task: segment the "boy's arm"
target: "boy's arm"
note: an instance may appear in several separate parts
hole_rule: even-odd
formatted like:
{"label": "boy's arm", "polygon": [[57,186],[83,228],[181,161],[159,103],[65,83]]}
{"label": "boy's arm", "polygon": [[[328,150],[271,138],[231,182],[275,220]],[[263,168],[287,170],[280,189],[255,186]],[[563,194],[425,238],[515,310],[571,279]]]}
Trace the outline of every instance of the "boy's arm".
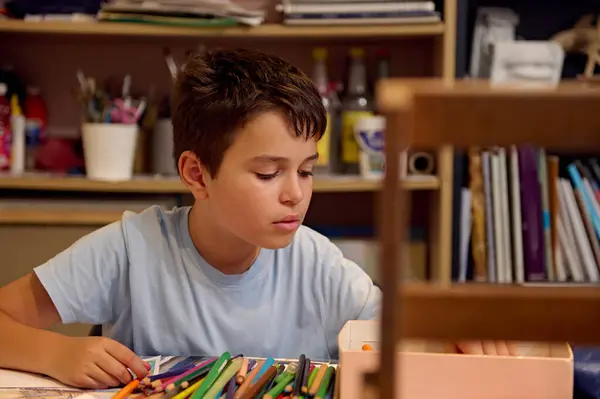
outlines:
{"label": "boy's arm", "polygon": [[[81,240],[35,271],[44,277],[46,286],[51,288],[55,298],[51,298],[47,289],[35,273],[31,273],[0,289],[0,367],[35,372],[51,376],[67,384],[89,388],[103,388],[128,382],[131,378],[127,366],[138,376],[144,376],[148,367],[126,347],[115,341],[101,337],[74,338],[43,330],[61,321],[61,313],[74,319],[69,321],[82,321],[85,306],[88,301],[96,301],[85,317],[89,321],[105,317],[112,309],[100,310],[98,302],[111,306],[102,296],[100,291],[89,288],[90,282],[85,280],[103,277],[110,278],[111,271],[120,265],[112,265],[104,258],[94,259],[94,252],[108,253],[107,258],[116,262],[119,257],[113,253],[120,229],[112,226]],[[95,280],[94,285],[101,286],[109,283]],[[98,268],[104,270],[105,275],[99,274]],[[61,303],[62,310],[57,308],[56,303]],[[83,302],[79,296],[87,296]],[[78,286],[78,279],[84,279]]]}
{"label": "boy's arm", "polygon": [[322,261],[322,270],[323,276],[322,285],[319,289],[323,302],[320,306],[327,311],[322,316],[330,354],[334,358],[338,358],[337,338],[340,331],[348,320],[370,320],[379,318],[381,305],[381,291],[373,282],[363,269],[354,262],[344,257],[341,251],[331,242],[327,247],[319,250]]}

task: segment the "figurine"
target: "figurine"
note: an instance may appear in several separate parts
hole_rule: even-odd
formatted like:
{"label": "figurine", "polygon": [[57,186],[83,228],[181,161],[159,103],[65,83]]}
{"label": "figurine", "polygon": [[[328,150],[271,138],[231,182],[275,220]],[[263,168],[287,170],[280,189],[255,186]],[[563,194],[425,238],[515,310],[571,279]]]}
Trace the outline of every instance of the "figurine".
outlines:
{"label": "figurine", "polygon": [[567,53],[571,53],[576,52],[586,54],[588,58],[583,76],[583,79],[589,80],[594,79],[594,70],[596,65],[600,65],[600,19],[599,17],[595,27],[592,24],[595,17],[593,14],[587,14],[579,19],[572,29],[562,31],[554,35],[551,40],[557,42],[563,49]]}

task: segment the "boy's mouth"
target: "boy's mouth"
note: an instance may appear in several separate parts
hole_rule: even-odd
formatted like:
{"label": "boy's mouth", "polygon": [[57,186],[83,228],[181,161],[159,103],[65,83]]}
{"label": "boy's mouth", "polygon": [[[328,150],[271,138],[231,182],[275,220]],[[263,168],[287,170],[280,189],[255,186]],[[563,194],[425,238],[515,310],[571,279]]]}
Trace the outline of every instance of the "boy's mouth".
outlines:
{"label": "boy's mouth", "polygon": [[292,231],[298,228],[301,222],[301,219],[299,215],[290,215],[276,222],[274,222],[274,225],[281,229],[288,231]]}

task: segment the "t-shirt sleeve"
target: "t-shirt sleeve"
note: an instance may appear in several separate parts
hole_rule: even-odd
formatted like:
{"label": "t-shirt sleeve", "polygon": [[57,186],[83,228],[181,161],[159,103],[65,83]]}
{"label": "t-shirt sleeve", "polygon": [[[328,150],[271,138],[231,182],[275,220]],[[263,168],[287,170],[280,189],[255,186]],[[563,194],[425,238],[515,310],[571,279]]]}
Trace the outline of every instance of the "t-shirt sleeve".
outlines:
{"label": "t-shirt sleeve", "polygon": [[381,305],[381,292],[364,270],[354,262],[344,257],[338,247],[331,242],[327,249],[327,255],[323,257],[323,272],[325,276],[322,287],[327,314],[324,314],[324,324],[330,355],[335,358],[339,357],[337,341],[339,333],[348,320],[373,320],[379,318]]}
{"label": "t-shirt sleeve", "polygon": [[64,324],[74,323],[99,324],[109,323],[115,318],[114,309],[122,290],[128,261],[124,237],[120,222],[116,222],[99,229],[83,237],[45,263],[37,267],[34,271],[51,298]]}

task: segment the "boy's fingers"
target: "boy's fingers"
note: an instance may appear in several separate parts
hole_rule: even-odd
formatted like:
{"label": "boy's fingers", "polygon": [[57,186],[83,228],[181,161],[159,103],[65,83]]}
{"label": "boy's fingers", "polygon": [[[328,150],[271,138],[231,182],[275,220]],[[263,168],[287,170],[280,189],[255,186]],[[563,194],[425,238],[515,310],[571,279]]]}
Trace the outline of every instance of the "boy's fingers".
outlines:
{"label": "boy's fingers", "polygon": [[101,358],[97,360],[97,365],[108,374],[112,376],[125,385],[133,379],[130,373],[124,365],[110,354],[106,353]]}
{"label": "boy's fingers", "polygon": [[86,375],[80,380],[80,384],[82,388],[91,389],[106,389],[108,386],[99,382],[95,380],[91,377]]}
{"label": "boy's fingers", "polygon": [[126,367],[128,368],[140,379],[144,377],[149,373],[145,366],[143,361],[133,352],[125,346],[115,341],[109,340],[106,345],[105,348],[109,354]]}
{"label": "boy's fingers", "polygon": [[508,348],[507,342],[505,341],[498,341],[496,346],[498,355],[505,356],[510,356],[511,354]]}
{"label": "boy's fingers", "polygon": [[498,354],[495,341],[483,341],[482,345],[483,349],[483,353],[487,355],[496,355]]}
{"label": "boy's fingers", "polygon": [[119,385],[120,383],[116,378],[110,375],[99,366],[97,365],[91,369],[88,374],[91,378],[101,385],[105,387],[114,387]]}
{"label": "boy's fingers", "polygon": [[457,345],[462,353],[467,354],[481,355],[484,354],[482,343],[479,341],[462,341],[457,343]]}

